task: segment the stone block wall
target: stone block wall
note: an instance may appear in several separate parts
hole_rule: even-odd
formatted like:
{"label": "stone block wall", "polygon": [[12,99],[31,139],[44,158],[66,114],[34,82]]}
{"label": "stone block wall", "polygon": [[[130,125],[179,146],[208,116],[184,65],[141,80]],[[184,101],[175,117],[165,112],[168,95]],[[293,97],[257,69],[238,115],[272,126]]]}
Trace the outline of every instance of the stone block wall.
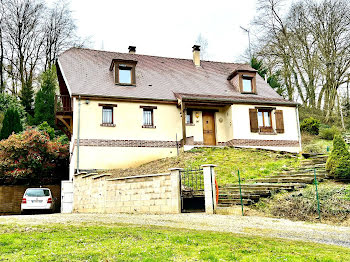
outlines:
{"label": "stone block wall", "polygon": [[170,213],[181,213],[179,190],[179,176],[178,171],[172,171],[171,173],[147,175],[110,179],[109,176],[103,176],[99,175],[95,176],[78,175],[74,177],[74,212],[103,213],[147,213],[151,214]]}
{"label": "stone block wall", "polygon": [[[17,185],[13,186],[0,186],[0,214],[20,214],[21,210],[21,204],[22,198],[24,193],[27,188],[31,187],[35,188],[40,186],[30,186],[20,185]],[[61,198],[61,189],[60,185],[44,185],[43,188],[48,188],[51,190],[53,197],[57,199],[56,202],[56,211],[59,211]]]}

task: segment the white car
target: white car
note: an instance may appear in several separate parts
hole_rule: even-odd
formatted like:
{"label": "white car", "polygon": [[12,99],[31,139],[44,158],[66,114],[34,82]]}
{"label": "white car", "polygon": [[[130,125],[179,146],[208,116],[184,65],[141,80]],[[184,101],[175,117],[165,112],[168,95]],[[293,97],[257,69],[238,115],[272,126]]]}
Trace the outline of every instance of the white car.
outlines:
{"label": "white car", "polygon": [[25,213],[28,211],[46,211],[52,213],[54,210],[55,205],[53,196],[52,195],[51,190],[48,188],[28,188],[25,192],[22,199],[21,208],[21,213]]}

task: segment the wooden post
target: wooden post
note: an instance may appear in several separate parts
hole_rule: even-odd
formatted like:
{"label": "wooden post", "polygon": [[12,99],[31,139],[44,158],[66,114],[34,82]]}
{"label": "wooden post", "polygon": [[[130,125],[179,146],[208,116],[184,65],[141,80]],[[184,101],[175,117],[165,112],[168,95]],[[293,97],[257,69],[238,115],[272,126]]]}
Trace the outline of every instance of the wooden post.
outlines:
{"label": "wooden post", "polygon": [[181,108],[182,124],[182,129],[183,141],[183,145],[186,145],[186,119],[185,104],[182,100],[181,102]]}

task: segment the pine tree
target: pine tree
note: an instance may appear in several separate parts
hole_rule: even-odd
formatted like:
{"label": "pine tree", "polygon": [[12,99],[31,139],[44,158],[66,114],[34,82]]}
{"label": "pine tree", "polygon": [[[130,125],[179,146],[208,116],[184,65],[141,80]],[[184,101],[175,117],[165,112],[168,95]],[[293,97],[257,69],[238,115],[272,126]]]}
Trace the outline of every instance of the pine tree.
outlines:
{"label": "pine tree", "polygon": [[41,81],[41,85],[40,89],[37,93],[35,99],[34,120],[34,124],[38,125],[46,121],[53,128],[55,124],[55,114],[54,110],[55,96],[55,91],[57,86],[56,71],[54,66],[53,66],[42,74]]}
{"label": "pine tree", "polygon": [[5,139],[7,139],[13,132],[16,133],[23,131],[23,129],[18,111],[15,109],[11,107],[5,112],[5,114],[2,127],[0,134],[0,140]]}
{"label": "pine tree", "polygon": [[326,165],[326,169],[329,175],[333,177],[340,178],[350,178],[350,154],[347,148],[346,144],[340,135],[335,135],[333,141],[333,148],[331,153],[329,157],[328,158]]}
{"label": "pine tree", "polygon": [[33,100],[34,94],[34,90],[32,85],[28,83],[26,83],[22,88],[19,96],[22,104],[27,114],[32,115],[33,113],[33,109],[32,107],[34,99]]}

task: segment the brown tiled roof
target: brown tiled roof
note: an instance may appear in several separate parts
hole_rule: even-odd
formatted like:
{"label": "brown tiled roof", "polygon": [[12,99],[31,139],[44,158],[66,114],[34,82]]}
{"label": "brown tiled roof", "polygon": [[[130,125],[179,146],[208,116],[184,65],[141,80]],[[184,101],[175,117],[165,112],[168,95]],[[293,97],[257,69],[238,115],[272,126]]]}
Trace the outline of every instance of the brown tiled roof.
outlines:
{"label": "brown tiled roof", "polygon": [[[240,93],[234,81],[227,81],[228,76],[237,70],[254,70],[250,66],[245,64],[229,63],[206,61],[201,61],[201,67],[196,67],[191,59],[184,59],[160,57],[125,53],[120,53],[78,48],[71,48],[60,55],[58,60],[60,68],[64,75],[70,89],[73,95],[97,96],[104,97],[148,99],[157,100],[176,100],[175,94],[192,94],[192,96],[201,96],[214,97],[222,99],[234,99],[242,101],[256,101],[272,103],[283,103],[295,104],[295,103],[284,99],[280,96],[257,74],[257,95],[249,95]],[[115,86],[113,72],[109,70],[111,63],[113,59],[136,60],[136,86]]]}

